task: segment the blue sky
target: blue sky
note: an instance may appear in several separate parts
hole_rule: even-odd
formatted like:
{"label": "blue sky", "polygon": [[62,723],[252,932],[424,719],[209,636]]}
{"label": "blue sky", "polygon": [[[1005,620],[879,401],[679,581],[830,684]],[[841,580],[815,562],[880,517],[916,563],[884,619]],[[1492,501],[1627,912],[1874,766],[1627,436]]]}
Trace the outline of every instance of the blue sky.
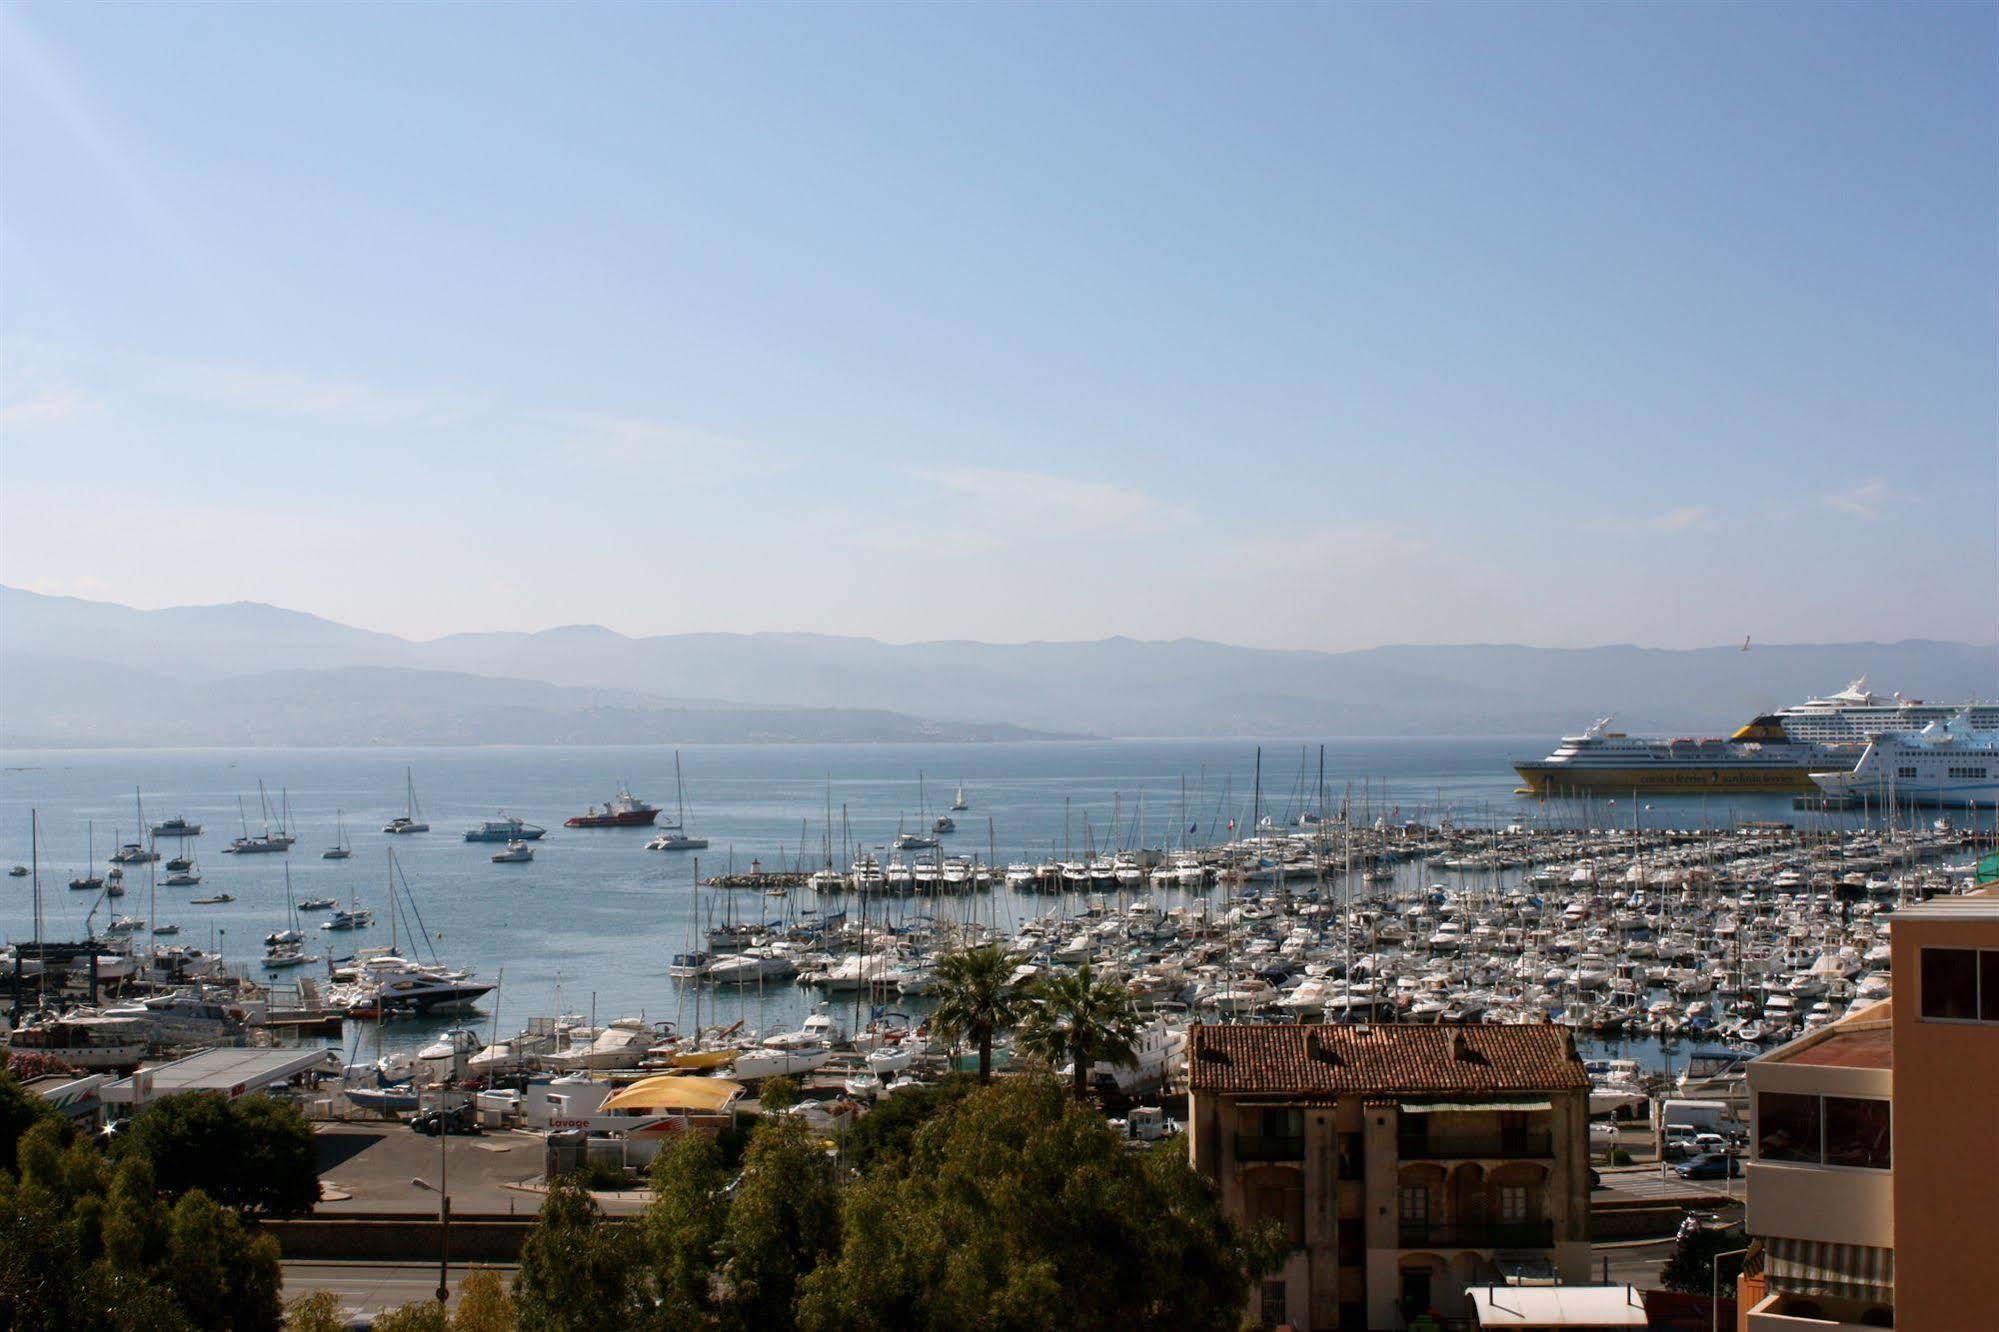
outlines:
{"label": "blue sky", "polygon": [[1994,6],[124,7],[14,4],[0,10],[0,581],[138,605],[261,599],[411,636],[596,621],[629,632],[796,629],[915,638],[1199,637],[1329,649],[1398,641],[1688,644],[1916,637],[1999,639],[1998,98]]}

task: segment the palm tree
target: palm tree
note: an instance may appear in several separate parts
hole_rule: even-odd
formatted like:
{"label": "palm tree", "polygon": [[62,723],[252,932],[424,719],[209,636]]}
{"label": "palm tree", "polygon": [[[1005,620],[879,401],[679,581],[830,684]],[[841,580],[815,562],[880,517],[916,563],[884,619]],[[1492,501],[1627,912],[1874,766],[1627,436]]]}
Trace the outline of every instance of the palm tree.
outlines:
{"label": "palm tree", "polygon": [[1072,1061],[1073,1094],[1079,1100],[1086,1100],[1090,1070],[1098,1061],[1128,1067],[1138,1063],[1134,1047],[1138,1032],[1138,1016],[1129,990],[1116,977],[1098,978],[1086,962],[1074,974],[1049,976],[1032,995],[1020,1025],[1017,1042],[1022,1049],[1057,1066],[1065,1056]]}
{"label": "palm tree", "polygon": [[1014,1024],[1020,1016],[1021,994],[1010,982],[1014,960],[999,948],[990,946],[952,952],[939,958],[933,969],[940,999],[931,1019],[934,1029],[949,1043],[969,1038],[978,1046],[980,1083],[989,1082],[994,1032]]}

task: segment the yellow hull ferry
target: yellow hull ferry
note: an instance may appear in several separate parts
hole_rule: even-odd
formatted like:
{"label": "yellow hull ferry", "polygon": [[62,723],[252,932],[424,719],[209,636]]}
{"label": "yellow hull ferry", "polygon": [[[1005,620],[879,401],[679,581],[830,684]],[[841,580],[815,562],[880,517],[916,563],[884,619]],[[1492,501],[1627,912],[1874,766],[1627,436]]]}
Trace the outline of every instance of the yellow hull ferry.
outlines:
{"label": "yellow hull ferry", "polygon": [[1774,716],[1762,716],[1725,738],[1683,738],[1635,737],[1608,729],[1613,718],[1601,718],[1581,735],[1564,737],[1547,759],[1515,763],[1526,794],[1563,794],[1576,792],[1789,793],[1816,791],[1811,772],[1850,768],[1860,755],[1861,746],[1824,745],[1790,739]]}

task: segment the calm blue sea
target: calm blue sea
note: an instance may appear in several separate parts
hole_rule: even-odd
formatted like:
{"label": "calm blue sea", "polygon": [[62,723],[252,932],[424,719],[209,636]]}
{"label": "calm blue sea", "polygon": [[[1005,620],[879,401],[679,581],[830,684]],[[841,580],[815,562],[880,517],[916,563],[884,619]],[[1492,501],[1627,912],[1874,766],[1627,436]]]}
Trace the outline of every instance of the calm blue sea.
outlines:
{"label": "calm blue sea", "polygon": [[[673,812],[674,750],[654,747],[0,752],[0,863],[28,863],[31,808],[39,812],[44,937],[81,939],[93,895],[64,887],[83,867],[92,823],[98,871],[119,841],[136,839],[135,788],[149,823],[179,814],[206,827],[192,847],[204,880],[198,889],[159,889],[157,919],[181,924],[180,942],[219,947],[232,962],[254,962],[264,935],[285,925],[285,870],[297,897],[358,898],[380,921],[367,933],[327,936],[307,917],[311,952],[389,941],[386,847],[392,844],[438,958],[503,980],[497,1027],[511,1033],[531,1015],[564,1011],[686,1020],[686,998],[664,973],[670,956],[690,942],[695,856],[644,851],[647,830],[564,830],[562,819],[611,798],[619,784]],[[901,822],[919,826],[919,781],[933,817],[962,782],[971,806],[945,850],[1008,862],[1131,839],[1139,819],[1144,844],[1225,840],[1229,821],[1248,828],[1258,744],[1245,740],[1043,742],[1014,744],[697,746],[682,749],[691,829],[713,844],[698,857],[703,877],[759,859],[767,866],[822,863],[829,784],[836,860],[844,808],[850,842],[871,849],[891,842]],[[1485,823],[1578,819],[1579,807],[1515,796],[1510,760],[1548,751],[1548,738],[1346,740],[1324,745],[1324,780],[1336,803],[1348,790],[1373,813]],[[1262,741],[1262,810],[1281,824],[1318,798],[1319,743]],[[1736,797],[1727,802],[1648,796],[1641,817],[1652,826],[1791,816],[1788,797]],[[464,843],[463,830],[503,810],[549,829],[530,865],[491,865],[492,845]],[[811,996],[788,982],[722,997],[723,1012],[760,1027],[792,1022]],[[259,779],[274,813],[285,802],[298,843],[289,855],[221,855],[232,836],[260,830]],[[787,902],[742,892],[722,907],[706,892],[700,911],[764,919],[817,905],[802,891]],[[0,879],[0,929],[9,940],[32,937],[29,881]],[[390,838],[378,829],[403,810],[406,767],[432,833]],[[979,913],[1002,924],[1050,909],[1056,898],[1013,899],[1002,890]],[[100,931],[112,912],[148,916],[147,871],[129,868],[127,897],[98,911]],[[327,862],[318,853],[335,840],[336,811],[343,811],[354,858]],[[1630,801],[1592,808],[1593,821],[1631,822]],[[190,906],[188,897],[224,890],[237,898],[225,906]],[[433,1027],[412,1023],[390,1043],[419,1042]]]}

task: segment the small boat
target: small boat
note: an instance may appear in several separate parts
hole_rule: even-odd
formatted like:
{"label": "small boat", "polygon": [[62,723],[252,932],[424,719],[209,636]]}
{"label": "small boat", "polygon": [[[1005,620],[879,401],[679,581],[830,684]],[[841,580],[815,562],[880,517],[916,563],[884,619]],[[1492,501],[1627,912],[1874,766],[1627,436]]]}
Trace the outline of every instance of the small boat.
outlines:
{"label": "small boat", "polygon": [[190,904],[197,905],[209,905],[224,904],[235,900],[234,895],[223,892],[203,897],[190,898]]}
{"label": "small boat", "polygon": [[176,817],[150,826],[150,833],[153,838],[189,838],[201,836],[202,828],[200,824],[191,822],[182,817]]}
{"label": "small boat", "polygon": [[328,897],[312,897],[299,900],[298,905],[300,911],[324,909],[332,907],[336,904],[337,899]]}
{"label": "small boat", "polygon": [[421,812],[414,795],[413,770],[406,768],[406,783],[407,797],[406,814],[394,818],[381,829],[386,834],[397,835],[412,834],[430,831],[430,825],[422,819]]}
{"label": "small boat", "polygon": [[932,831],[940,835],[955,833],[956,829],[955,821],[948,815],[941,815],[934,820]]}
{"label": "small boat", "polygon": [[969,805],[965,793],[964,787],[961,781],[956,790],[950,809],[954,812],[963,812],[969,809]]}
{"label": "small boat", "polygon": [[30,872],[27,866],[18,864],[11,867],[8,872],[9,877],[27,877]]}
{"label": "small boat", "polygon": [[263,967],[268,970],[280,970],[320,961],[319,957],[305,954],[301,944],[275,945],[268,949],[263,959]]}
{"label": "small boat", "polygon": [[343,909],[335,909],[326,921],[321,924],[320,929],[330,931],[348,931],[372,926],[372,913],[366,909],[356,908],[351,910]]}
{"label": "small boat", "polygon": [[169,873],[185,872],[191,869],[193,865],[192,857],[178,855],[164,862],[163,868]]}
{"label": "small boat", "polygon": [[179,933],[180,928],[177,923],[163,922],[153,926],[150,932],[155,936],[174,935]]}
{"label": "small boat", "polygon": [[527,823],[503,812],[501,818],[496,820],[487,820],[477,827],[469,829],[463,834],[466,842],[512,842],[535,840],[544,836],[546,830],[539,826]]}
{"label": "small boat", "polygon": [[168,874],[160,882],[165,886],[177,887],[184,886],[195,886],[201,882],[201,875],[184,870]]}
{"label": "small boat", "polygon": [[494,864],[527,863],[533,861],[534,849],[524,841],[509,841],[504,850],[492,854],[490,858]]}
{"label": "small boat", "polygon": [[69,882],[69,889],[81,891],[97,891],[103,887],[104,878],[92,874],[90,868],[94,863],[94,820],[87,824],[87,848],[86,868],[82,874]]}
{"label": "small boat", "polygon": [[686,822],[683,777],[678,750],[675,756],[676,782],[676,817],[672,825],[646,844],[646,849],[657,851],[674,851],[706,849],[709,845],[708,839],[692,836],[685,829]]}
{"label": "small boat", "polygon": [[385,1113],[414,1110],[418,1108],[419,1094],[409,1083],[390,1086],[373,1088],[349,1087],[343,1088],[343,1094],[349,1102],[357,1108]]}
{"label": "small boat", "polygon": [[340,811],[336,811],[336,843],[322,852],[322,859],[339,860],[350,858],[352,853],[344,827],[344,814]]}
{"label": "small boat", "polygon": [[162,859],[156,850],[150,850],[139,843],[121,844],[110,858],[110,862],[118,865],[139,864],[154,862]]}

